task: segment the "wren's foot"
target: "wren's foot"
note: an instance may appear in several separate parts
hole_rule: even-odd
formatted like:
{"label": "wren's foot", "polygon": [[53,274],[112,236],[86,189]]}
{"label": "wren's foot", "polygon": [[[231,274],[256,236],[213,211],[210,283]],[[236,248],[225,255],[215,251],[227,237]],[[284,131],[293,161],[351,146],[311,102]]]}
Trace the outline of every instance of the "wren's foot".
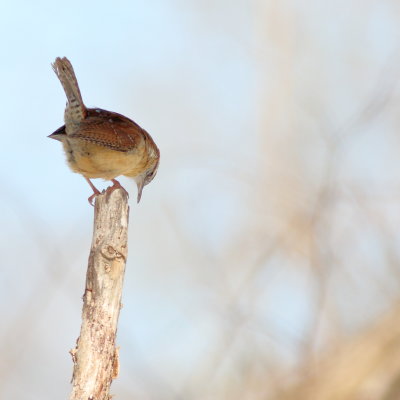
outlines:
{"label": "wren's foot", "polygon": [[92,189],[94,193],[94,194],[89,197],[88,200],[89,204],[93,206],[94,206],[93,201],[93,200],[97,195],[101,194],[100,192],[93,184],[89,179],[85,177],[85,178],[89,184]]}
{"label": "wren's foot", "polygon": [[95,193],[91,195],[88,199],[89,204],[94,207],[93,201],[97,195],[98,196],[100,194],[99,190],[98,193]]}
{"label": "wren's foot", "polygon": [[119,188],[123,190],[127,195],[129,198],[129,194],[128,193],[122,185],[115,179],[111,179],[113,185],[109,187],[106,189],[106,193],[110,194],[114,190]]}

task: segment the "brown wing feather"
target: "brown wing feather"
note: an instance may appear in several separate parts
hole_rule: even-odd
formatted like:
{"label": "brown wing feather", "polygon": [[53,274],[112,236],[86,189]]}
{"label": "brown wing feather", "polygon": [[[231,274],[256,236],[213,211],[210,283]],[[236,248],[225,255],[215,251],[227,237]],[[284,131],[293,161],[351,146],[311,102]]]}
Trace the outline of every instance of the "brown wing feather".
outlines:
{"label": "brown wing feather", "polygon": [[118,151],[125,152],[130,151],[138,147],[144,136],[148,136],[147,132],[143,130],[140,126],[133,121],[119,114],[96,108],[97,109],[88,109],[87,117],[79,124],[79,128],[77,132],[67,136],[74,137],[100,145]]}

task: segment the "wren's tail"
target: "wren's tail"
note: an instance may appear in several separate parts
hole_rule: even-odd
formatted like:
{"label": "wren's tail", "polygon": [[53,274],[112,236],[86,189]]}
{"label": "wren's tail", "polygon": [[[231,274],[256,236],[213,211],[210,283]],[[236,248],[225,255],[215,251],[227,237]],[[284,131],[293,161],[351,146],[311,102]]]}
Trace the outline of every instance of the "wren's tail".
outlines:
{"label": "wren's tail", "polygon": [[68,100],[64,116],[66,125],[70,123],[79,123],[86,117],[86,108],[83,102],[79,87],[72,65],[68,59],[65,57],[63,58],[57,58],[52,66],[63,87]]}

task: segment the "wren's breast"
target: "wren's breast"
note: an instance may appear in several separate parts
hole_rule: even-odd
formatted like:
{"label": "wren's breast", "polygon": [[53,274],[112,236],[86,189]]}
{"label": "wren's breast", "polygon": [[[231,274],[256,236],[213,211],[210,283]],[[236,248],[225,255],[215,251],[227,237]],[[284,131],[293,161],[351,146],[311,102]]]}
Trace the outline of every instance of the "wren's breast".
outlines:
{"label": "wren's breast", "polygon": [[73,171],[79,173],[88,178],[102,178],[108,180],[113,179],[121,175],[136,176],[142,172],[147,162],[147,158],[143,158],[144,152],[140,144],[137,149],[127,152],[116,151],[81,139],[73,138],[65,138],[63,144],[67,157],[68,164]]}

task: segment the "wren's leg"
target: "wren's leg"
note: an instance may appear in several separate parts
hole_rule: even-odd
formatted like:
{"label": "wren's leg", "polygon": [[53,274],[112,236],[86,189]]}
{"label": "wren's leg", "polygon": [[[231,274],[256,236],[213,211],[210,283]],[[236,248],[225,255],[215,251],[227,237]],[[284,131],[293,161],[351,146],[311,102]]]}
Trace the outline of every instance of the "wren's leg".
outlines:
{"label": "wren's leg", "polygon": [[116,179],[111,179],[113,185],[107,188],[106,191],[107,193],[111,193],[114,190],[119,188],[123,190],[128,196],[129,198],[129,194],[128,193]]}
{"label": "wren's leg", "polygon": [[100,192],[93,184],[89,179],[85,177],[86,181],[88,182],[94,193],[95,194],[91,195],[88,199],[90,205],[91,204],[93,207],[93,200],[96,196],[100,194]]}

